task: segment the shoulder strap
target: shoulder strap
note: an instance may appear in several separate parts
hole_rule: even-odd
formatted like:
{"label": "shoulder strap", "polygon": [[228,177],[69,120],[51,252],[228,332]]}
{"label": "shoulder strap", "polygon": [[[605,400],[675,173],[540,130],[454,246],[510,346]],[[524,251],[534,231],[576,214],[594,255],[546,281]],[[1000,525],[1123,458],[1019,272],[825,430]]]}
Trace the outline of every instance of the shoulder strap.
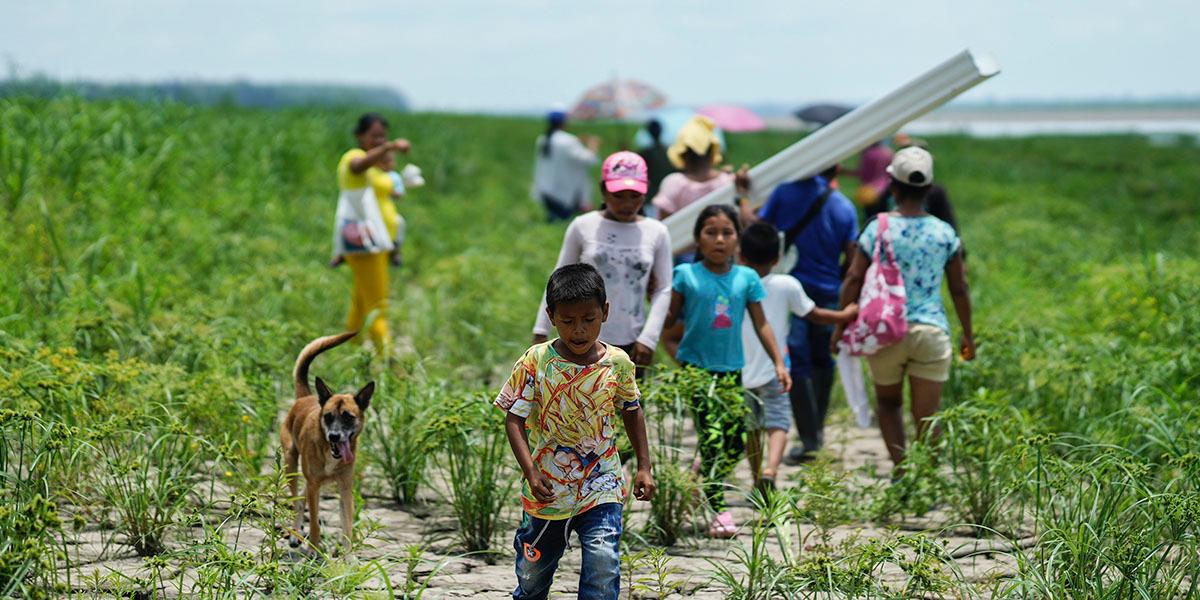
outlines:
{"label": "shoulder strap", "polygon": [[818,214],[827,200],[833,192],[832,186],[827,186],[825,190],[816,198],[808,210],[797,223],[786,231],[784,249],[791,247],[797,237],[805,228]]}

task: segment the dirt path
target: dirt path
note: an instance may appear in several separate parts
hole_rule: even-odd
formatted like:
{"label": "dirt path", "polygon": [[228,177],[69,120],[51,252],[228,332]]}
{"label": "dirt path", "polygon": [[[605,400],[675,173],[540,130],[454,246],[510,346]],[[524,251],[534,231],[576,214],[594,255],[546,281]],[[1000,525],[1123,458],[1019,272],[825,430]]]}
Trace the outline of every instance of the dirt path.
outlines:
{"label": "dirt path", "polygon": [[[369,478],[364,488],[368,494],[359,522],[372,530],[365,549],[349,560],[364,564],[373,560],[383,565],[395,587],[406,581],[405,565],[400,559],[411,545],[424,544],[424,553],[417,571],[419,580],[429,585],[423,597],[430,599],[456,598],[509,599],[514,582],[511,540],[520,513],[513,506],[501,519],[495,547],[503,553],[492,565],[479,557],[461,555],[456,538],[457,524],[444,502],[438,502],[436,490],[425,491],[427,501],[415,507],[401,507],[379,494],[378,482]],[[684,581],[681,591],[671,598],[720,599],[726,592],[711,581],[712,563],[725,561],[737,543],[749,543],[749,525],[757,513],[745,498],[731,493],[731,509],[743,530],[736,540],[707,540],[699,529],[668,550],[677,580]],[[1011,570],[1003,554],[976,552],[991,543],[960,535],[942,534],[948,517],[936,510],[922,518],[899,523],[901,530],[926,531],[945,540],[949,551],[960,558],[958,568],[971,580],[985,580]],[[891,467],[876,429],[861,429],[845,423],[833,423],[827,430],[827,449],[844,469],[857,472],[855,477],[866,477],[860,467],[873,464],[879,477],[886,477]],[[132,577],[146,577],[145,562],[122,545],[103,543],[109,532],[85,531],[73,551],[80,563],[71,578],[76,582],[92,573],[119,572]],[[579,574],[578,544],[561,562],[553,589],[555,597],[574,597]],[[833,528],[832,539],[836,542],[852,536],[859,539],[888,535],[888,531],[870,523]],[[245,527],[239,532],[225,531],[227,540],[237,535],[239,549],[259,548],[264,532]],[[328,495],[321,503],[326,535],[336,535],[336,498]],[[634,503],[628,530],[641,531],[647,516],[648,504]],[[741,490],[750,487],[750,472],[743,460],[734,475]],[[790,479],[801,467],[783,466],[778,480],[783,488],[793,485]],[[176,572],[168,579],[184,582],[185,591],[197,578],[196,572]],[[363,594],[386,589],[378,575],[358,589]],[[166,596],[178,596],[173,584],[162,589]],[[899,570],[884,573],[885,579],[901,579]],[[85,583],[73,585],[74,589],[96,591]],[[805,524],[800,531],[812,531]]]}

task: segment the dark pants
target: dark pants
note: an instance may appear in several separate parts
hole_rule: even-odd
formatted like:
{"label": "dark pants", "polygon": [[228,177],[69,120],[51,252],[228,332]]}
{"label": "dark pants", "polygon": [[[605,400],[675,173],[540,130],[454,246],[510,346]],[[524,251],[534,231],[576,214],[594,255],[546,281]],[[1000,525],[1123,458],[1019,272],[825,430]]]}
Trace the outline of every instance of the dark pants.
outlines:
{"label": "dark pants", "polygon": [[[622,531],[622,504],[605,502],[569,519],[548,521],[525,514],[522,523],[515,536],[517,586],[512,595],[515,600],[545,600],[548,596],[559,561],[566,547],[567,536],[573,531],[578,535],[582,552],[582,557],[578,597],[582,600],[618,600],[620,585],[620,569],[619,542]],[[524,543],[535,544],[535,549],[541,554],[537,561],[531,561],[525,556]]]}
{"label": "dark pants", "polygon": [[[793,416],[805,453],[815,452],[822,446],[824,424],[828,409],[833,382],[835,364],[829,348],[833,330],[832,326],[815,324],[793,315],[788,340],[792,382],[790,397]],[[805,293],[821,308],[838,309],[839,295],[823,293],[804,285]]]}
{"label": "dark pants", "polygon": [[[746,421],[740,408],[721,405],[724,399],[705,396],[697,396],[692,399],[691,407],[698,439],[697,443],[701,461],[702,474],[704,478],[704,491],[710,506],[716,512],[724,511],[726,507],[724,496],[726,478],[730,475],[745,452]],[[714,377],[732,377],[736,379],[737,385],[741,385],[741,372],[708,372]],[[739,395],[731,401],[743,403],[743,398]]]}
{"label": "dark pants", "polygon": [[570,207],[566,207],[556,199],[546,194],[541,195],[542,202],[547,212],[547,217],[549,222],[554,222],[572,219],[575,215],[575,209]]}

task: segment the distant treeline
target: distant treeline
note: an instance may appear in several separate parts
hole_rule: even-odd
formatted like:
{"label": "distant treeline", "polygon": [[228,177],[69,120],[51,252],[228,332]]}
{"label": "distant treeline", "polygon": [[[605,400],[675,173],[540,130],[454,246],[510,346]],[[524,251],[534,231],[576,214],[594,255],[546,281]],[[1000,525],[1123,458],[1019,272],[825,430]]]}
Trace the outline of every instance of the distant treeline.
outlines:
{"label": "distant treeline", "polygon": [[409,108],[408,99],[397,90],[388,87],[327,84],[267,84],[238,81],[222,83],[213,82],[179,81],[144,83],[63,82],[37,76],[0,81],[0,97],[15,96],[55,97],[65,95],[72,95],[90,99],[130,99],[144,101],[169,101],[205,105],[228,105],[270,108],[297,106],[353,106],[405,111]]}

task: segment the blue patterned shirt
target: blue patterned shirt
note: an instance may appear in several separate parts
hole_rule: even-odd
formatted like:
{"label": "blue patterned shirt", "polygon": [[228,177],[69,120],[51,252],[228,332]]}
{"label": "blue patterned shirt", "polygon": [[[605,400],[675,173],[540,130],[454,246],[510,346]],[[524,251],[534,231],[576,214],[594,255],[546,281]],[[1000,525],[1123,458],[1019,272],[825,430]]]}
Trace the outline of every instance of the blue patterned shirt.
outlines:
{"label": "blue patterned shirt", "polygon": [[[887,239],[891,244],[905,285],[907,316],[908,323],[922,323],[939,327],[949,332],[949,325],[940,292],[945,266],[959,250],[960,242],[953,228],[934,216],[904,217],[889,213]],[[878,228],[878,220],[873,220],[866,226],[858,241],[860,250],[871,260]],[[879,259],[884,260],[885,252],[881,247]]]}

